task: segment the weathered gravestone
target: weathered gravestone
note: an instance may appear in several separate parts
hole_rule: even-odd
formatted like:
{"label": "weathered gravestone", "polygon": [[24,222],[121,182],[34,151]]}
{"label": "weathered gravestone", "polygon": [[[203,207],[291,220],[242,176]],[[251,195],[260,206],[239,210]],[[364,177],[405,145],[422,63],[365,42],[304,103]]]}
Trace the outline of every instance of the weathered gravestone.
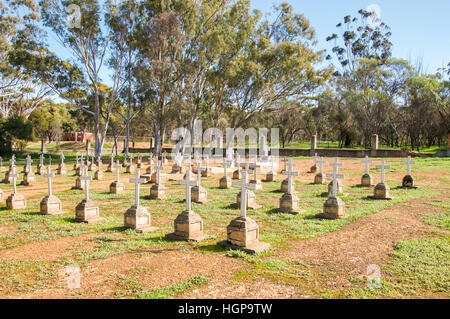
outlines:
{"label": "weathered gravestone", "polygon": [[57,169],[57,174],[62,175],[63,175],[67,174],[67,170],[66,166],[64,162],[65,157],[64,154],[61,154],[60,157],[60,162]]}
{"label": "weathered gravestone", "polygon": [[276,181],[277,176],[277,172],[275,168],[275,156],[273,155],[271,155],[271,167],[270,171],[266,173],[266,177],[265,181],[268,182]]}
{"label": "weathered gravestone", "polygon": [[135,184],[135,201],[134,205],[129,208],[124,215],[124,223],[125,227],[133,228],[138,232],[147,232],[156,230],[157,227],[151,227],[151,216],[147,209],[140,205],[140,184],[146,183],[146,179],[140,178],[140,171],[141,170],[137,169],[135,178],[131,178],[130,182]]}
{"label": "weathered gravestone", "polygon": [[25,197],[21,194],[17,192],[17,184],[16,186],[17,174],[14,166],[13,165],[12,170],[10,176],[12,180],[13,186],[13,192],[6,200],[6,205],[8,209],[22,209],[27,207],[25,206],[27,206]]}
{"label": "weathered gravestone", "polygon": [[37,166],[37,172],[35,172],[39,175],[44,175],[45,173],[44,156],[44,155],[42,152],[39,157],[39,164]]}
{"label": "weathered gravestone", "polygon": [[298,207],[299,200],[297,196],[295,195],[293,185],[293,176],[298,176],[298,172],[293,171],[294,164],[292,163],[292,159],[289,159],[288,171],[282,171],[282,174],[288,176],[288,187],[286,193],[280,198],[279,205],[279,210],[285,213],[298,214],[300,211]]}
{"label": "weathered gravestone", "polygon": [[113,172],[114,162],[114,156],[113,152],[110,156],[110,161],[107,167],[106,172]]}
{"label": "weathered gravestone", "polygon": [[97,168],[94,174],[94,179],[97,180],[102,180],[104,177],[104,173],[102,169],[102,165],[101,158],[99,158],[97,162]]}
{"label": "weathered gravestone", "polygon": [[13,166],[15,169],[15,154],[13,154],[11,158],[11,159],[8,171],[5,173],[5,177],[4,178],[3,183],[7,183],[8,184],[12,182],[12,174]]}
{"label": "weathered gravestone", "polygon": [[203,204],[207,202],[207,190],[203,187],[201,185],[201,177],[202,171],[206,170],[206,168],[201,166],[202,162],[200,158],[197,162],[197,182],[195,186],[191,188],[191,193],[192,201],[197,202],[195,203]]}
{"label": "weathered gravestone", "polygon": [[85,195],[85,199],[80,202],[76,207],[76,216],[75,220],[79,222],[88,223],[93,223],[102,222],[105,220],[99,216],[99,208],[97,204],[93,201],[89,199],[89,184],[92,179],[92,177],[88,175],[88,170],[86,166],[84,166],[84,173],[80,178],[84,183]]}
{"label": "weathered gravestone", "polygon": [[411,164],[415,164],[416,163],[415,161],[411,161],[411,156],[408,156],[408,157],[407,161],[402,162],[407,164],[407,175],[404,176],[402,180],[402,187],[405,188],[418,188],[416,187],[415,186],[414,179],[411,174]]}
{"label": "weathered gravestone", "polygon": [[[332,180],[328,185],[328,196],[333,193],[332,192],[333,189],[336,185],[337,194],[342,194],[343,192],[343,184],[338,177],[336,181]],[[343,166],[343,164],[338,162],[338,157],[335,157],[335,161],[329,165],[334,167],[334,168],[338,167]],[[332,177],[334,175],[329,174],[325,175],[328,177]],[[335,186],[332,185],[336,184],[335,185]]]}
{"label": "weathered gravestone", "polygon": [[28,168],[26,169],[25,170],[25,174],[24,172],[23,180],[21,184],[27,186],[31,185],[35,180],[35,175],[32,169],[32,163],[31,156],[28,155],[27,158],[27,162],[25,166]]}
{"label": "weathered gravestone", "polygon": [[47,173],[43,176],[48,178],[48,195],[41,200],[40,205],[40,213],[46,215],[53,215],[62,214],[62,204],[59,198],[53,195],[52,192],[52,180],[51,180],[55,175],[51,172],[51,168],[49,165],[47,168]]}
{"label": "weathered gravestone", "polygon": [[333,174],[327,174],[327,177],[332,177],[332,184],[331,195],[325,202],[323,206],[323,212],[315,215],[317,218],[332,219],[336,219],[346,217],[345,212],[345,203],[338,196],[338,185],[337,183],[339,178],[344,178],[344,175],[338,173],[338,168],[344,164],[338,163],[337,160],[329,165],[333,167]]}
{"label": "weathered gravestone", "polygon": [[361,178],[361,182],[360,186],[369,187],[373,185],[373,178],[371,174],[369,172],[369,164],[373,162],[371,159],[370,161],[367,155],[365,156],[365,160],[362,161],[362,163],[365,163],[365,174],[363,174]]}
{"label": "weathered gravestone", "polygon": [[110,193],[113,194],[120,194],[124,192],[125,188],[124,184],[120,181],[120,170],[122,166],[120,164],[119,160],[117,160],[116,163],[117,164],[112,167],[115,169],[116,169],[116,180],[110,184]]}
{"label": "weathered gravestone", "polygon": [[228,161],[224,156],[223,161],[224,175],[219,181],[219,188],[223,189],[227,189],[231,187],[232,185],[232,179],[228,176],[227,172],[227,168],[230,163],[230,161]]}
{"label": "weathered gravestone", "polygon": [[133,156],[131,155],[128,157],[130,158],[130,162],[128,166],[126,168],[126,173],[133,174],[135,173],[136,168],[133,162]]}
{"label": "weathered gravestone", "polygon": [[241,159],[239,154],[236,154],[236,165],[237,169],[233,172],[232,179],[240,179],[242,178],[241,171],[241,166],[240,168],[241,163]]}
{"label": "weathered gravestone", "polygon": [[373,196],[369,196],[369,198],[373,199],[390,200],[393,198],[390,196],[390,189],[389,185],[385,183],[385,169],[387,169],[391,167],[387,165],[386,164],[384,158],[381,163],[381,165],[377,165],[376,168],[380,168],[381,170],[381,179],[380,183],[377,184],[374,189],[374,194]]}
{"label": "weathered gravestone", "polygon": [[179,184],[186,185],[186,192],[185,196],[186,208],[182,213],[178,215],[174,221],[174,232],[166,235],[167,238],[171,239],[180,240],[184,240],[201,241],[205,239],[203,232],[203,222],[201,216],[194,212],[191,208],[191,187],[196,186],[196,182],[191,180],[191,167],[190,156],[189,158],[189,163],[185,177],[185,180],[179,181]]}
{"label": "weathered gravestone", "polygon": [[317,172],[317,168],[318,158],[317,153],[315,153],[314,158],[314,164],[315,165],[311,166],[309,173],[315,173]]}
{"label": "weathered gravestone", "polygon": [[262,166],[257,163],[257,156],[255,156],[254,159],[253,163],[249,166],[252,168],[253,168],[253,177],[250,181],[251,184],[255,184],[255,189],[259,190],[262,189],[262,183],[260,179],[258,178],[257,173],[257,168],[259,168]]}
{"label": "weathered gravestone", "polygon": [[155,168],[156,172],[154,173],[156,177],[155,182],[152,186],[150,190],[150,198],[153,199],[164,199],[166,196],[167,188],[162,184],[161,179],[161,171],[163,170],[163,166],[161,165],[161,161],[158,161],[157,165]]}
{"label": "weathered gravestone", "polygon": [[[252,190],[256,189],[256,185],[253,183],[249,183],[251,187],[246,186],[246,190],[244,193],[246,197],[245,201],[246,203],[246,208],[255,209],[261,208],[261,206],[256,203],[256,196],[254,192],[250,190]],[[254,172],[249,169],[250,164],[248,163],[243,163],[245,166],[245,168],[241,170],[243,179],[244,177],[244,170],[245,172],[246,179],[245,183],[248,183],[248,176]],[[240,207],[242,199],[243,194],[241,190],[237,195],[236,199],[236,203],[238,207]],[[239,186],[232,186],[235,187],[239,188]]]}
{"label": "weathered gravestone", "polygon": [[318,161],[319,165],[319,173],[315,175],[314,180],[314,184],[325,184],[326,182],[326,177],[323,173],[323,164],[327,164],[326,163],[323,159],[323,157],[320,157],[320,160]]}
{"label": "weathered gravestone", "polygon": [[259,227],[257,223],[247,216],[247,201],[248,195],[246,194],[249,190],[255,188],[255,184],[248,183],[248,178],[249,166],[246,162],[246,167],[242,171],[243,175],[241,183],[233,183],[232,186],[241,189],[242,199],[240,203],[240,216],[237,218],[231,221],[227,228],[227,240],[217,243],[231,249],[236,249],[251,253],[261,252],[270,248],[270,244],[259,241]]}

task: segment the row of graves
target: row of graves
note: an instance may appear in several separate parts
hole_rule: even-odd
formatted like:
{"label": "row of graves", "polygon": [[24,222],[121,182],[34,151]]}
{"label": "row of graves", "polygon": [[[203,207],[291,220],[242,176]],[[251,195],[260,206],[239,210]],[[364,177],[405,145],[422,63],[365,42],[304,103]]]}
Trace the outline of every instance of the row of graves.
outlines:
{"label": "row of graves", "polygon": [[[154,199],[165,199],[167,189],[162,180],[174,180],[185,187],[185,209],[174,219],[174,232],[166,235],[169,239],[189,241],[201,241],[205,239],[202,217],[192,210],[192,202],[203,204],[207,202],[207,189],[201,186],[201,178],[223,172],[223,176],[218,180],[220,189],[235,188],[240,190],[237,195],[235,205],[240,208],[240,216],[232,220],[227,227],[227,240],[218,243],[232,249],[238,249],[252,253],[269,249],[270,244],[259,241],[259,225],[247,215],[247,209],[260,209],[254,191],[264,187],[258,176],[257,170],[265,165],[265,181],[276,181],[278,173],[278,158],[266,154],[258,160],[257,155],[247,159],[228,149],[220,166],[212,166],[209,157],[194,156],[194,164],[191,155],[184,156],[179,152],[173,159],[172,172],[163,174],[164,165],[168,163],[165,153],[156,161],[150,155],[144,176],[140,172],[143,167],[143,159],[139,153],[135,165],[131,155],[121,163],[111,155],[106,171],[115,173],[115,179],[110,185],[110,194],[124,193],[125,185],[120,179],[121,170],[125,167],[127,173],[135,175],[129,181],[134,184],[135,202],[124,214],[124,225],[139,232],[149,232],[157,229],[151,222],[151,215],[145,206],[140,205],[140,184],[152,183],[149,198]],[[93,178],[88,171],[94,171],[94,179],[101,180],[104,176],[101,162],[82,155],[77,157],[73,167],[76,177],[74,189],[84,189],[85,197],[75,208],[75,220],[84,223],[93,223],[105,221],[100,215],[99,205],[89,198],[89,185]],[[314,177],[314,184],[327,184],[327,178],[331,178],[328,187],[328,192],[323,193],[328,197],[323,205],[323,211],[317,214],[316,218],[333,219],[346,217],[345,204],[339,196],[343,191],[343,175],[338,172],[343,165],[337,157],[329,165],[333,168],[332,173],[324,173],[323,168],[326,163],[323,158],[315,156],[310,172],[317,173]],[[284,167],[280,173],[287,178],[281,180],[280,191],[284,193],[279,201],[279,213],[298,214],[302,212],[299,208],[299,200],[294,185],[294,177],[298,175],[292,160],[283,158]],[[42,153],[35,173],[47,177],[48,193],[40,202],[40,213],[46,215],[63,214],[61,201],[52,192],[52,178],[56,176],[51,170],[51,157],[48,158],[48,166],[44,165],[44,156]],[[26,197],[17,191],[17,175],[16,159],[13,155],[2,183],[13,183],[13,193],[5,199],[7,208],[12,210],[27,208]],[[380,182],[375,185],[373,194],[368,197],[375,200],[391,200],[389,187],[385,182],[385,170],[389,168],[385,160],[381,160],[381,164],[376,167],[381,169]],[[374,178],[370,173],[370,165],[373,161],[366,157],[362,162],[365,166],[365,172],[361,178],[361,187],[373,187]],[[31,157],[27,156],[22,184],[26,186],[31,185],[35,180]],[[415,163],[409,156],[407,160],[407,175],[403,178],[402,188],[415,188],[414,180],[411,174],[411,165]],[[64,161],[65,157],[61,155],[56,174],[66,175],[68,171]],[[4,193],[0,188],[0,200],[4,200]],[[3,170],[3,162],[0,156],[0,171]],[[230,177],[228,171],[235,168]]]}

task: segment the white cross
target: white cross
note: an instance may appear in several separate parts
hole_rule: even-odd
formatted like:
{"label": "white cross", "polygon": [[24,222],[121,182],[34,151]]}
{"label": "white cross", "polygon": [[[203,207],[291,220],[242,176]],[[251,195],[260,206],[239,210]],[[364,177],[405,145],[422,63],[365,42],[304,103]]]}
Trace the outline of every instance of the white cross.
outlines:
{"label": "white cross", "polygon": [[408,156],[408,157],[407,161],[403,161],[404,164],[405,162],[408,166],[407,167],[407,174],[410,175],[411,175],[411,164],[415,164],[416,163],[415,161],[411,161],[411,156]]}
{"label": "white cross", "polygon": [[257,181],[257,168],[262,167],[258,164],[257,163],[257,156],[255,156],[254,159],[254,163],[252,164],[254,177],[254,181]]}
{"label": "white cross", "polygon": [[381,163],[381,165],[377,165],[376,168],[381,168],[381,183],[384,183],[385,181],[385,169],[387,169],[391,167],[387,165],[385,165],[385,160],[383,159]]}
{"label": "white cross", "polygon": [[333,178],[332,185],[332,196],[335,197],[336,197],[337,193],[337,179],[340,178],[344,179],[344,175],[340,174],[338,174],[338,170],[340,166],[344,166],[343,165],[342,163],[338,163],[338,159],[336,156],[335,161],[335,162],[329,164],[333,167],[333,173],[331,174],[326,174],[327,177],[329,177]]}
{"label": "white cross", "polygon": [[318,161],[318,157],[316,152],[314,156],[315,165],[316,165]]}
{"label": "white cross", "polygon": [[249,169],[249,163],[245,163],[245,169],[242,170],[243,174],[241,183],[232,183],[232,187],[241,189],[240,213],[240,217],[246,217],[247,205],[247,191],[250,189],[256,189],[256,185],[251,183],[248,183],[248,174],[252,172]]}
{"label": "white cross", "polygon": [[49,196],[52,196],[52,183],[51,178],[55,176],[54,173],[51,172],[51,168],[49,165],[47,168],[47,174],[43,174],[45,175],[43,176],[48,178],[48,190]]}
{"label": "white cross", "polygon": [[179,181],[179,184],[184,185],[186,185],[186,210],[189,211],[191,210],[191,188],[192,186],[196,186],[196,182],[191,181],[191,159],[189,156],[188,167],[185,177],[186,175],[186,179],[184,180]]}
{"label": "white cross", "polygon": [[294,172],[293,169],[294,166],[295,168],[295,164],[293,164],[292,159],[289,159],[289,163],[288,170],[283,170],[281,173],[288,176],[288,188],[287,193],[291,194],[292,192],[292,176],[298,176],[298,172]]}
{"label": "white cross", "polygon": [[320,161],[317,162],[320,164],[319,168],[320,166],[320,173],[322,176],[323,172],[323,164],[326,164],[326,161],[323,160],[323,157],[320,157]]}
{"label": "white cross", "polygon": [[14,166],[15,162],[15,154],[13,154],[11,158],[11,166]]}
{"label": "white cross", "polygon": [[26,159],[26,164],[29,169],[31,167],[31,163],[34,161],[31,160],[31,156],[29,154]]}
{"label": "white cross", "polygon": [[182,157],[181,153],[178,152],[175,156],[174,159],[177,165],[178,166],[180,167],[181,166],[183,157]]}
{"label": "white cross", "polygon": [[227,148],[226,151],[226,156],[228,160],[232,160],[233,150],[232,148]]}
{"label": "white cross", "polygon": [[227,176],[227,165],[232,163],[230,162],[232,161],[230,161],[225,158],[223,158],[223,162],[224,172],[225,179]]}
{"label": "white cross", "polygon": [[197,162],[197,184],[196,186],[200,187],[201,176],[201,172],[206,170],[205,168],[201,167],[201,165],[202,161],[200,160],[198,161]]}
{"label": "white cross", "polygon": [[12,167],[12,171],[10,176],[12,177],[13,183],[13,192],[15,195],[17,190],[16,187],[16,180],[18,175],[17,174],[15,170],[15,166],[13,165]]}
{"label": "white cross", "polygon": [[61,164],[65,163],[64,162],[65,157],[63,153],[61,153],[60,158]]}
{"label": "white cross", "polygon": [[370,161],[368,157],[366,154],[365,158],[366,159],[360,162],[365,163],[365,173],[368,174],[369,174],[369,164],[373,162],[371,159]]}
{"label": "white cross", "polygon": [[52,162],[52,158],[50,154],[49,156],[49,166],[51,166]]}
{"label": "white cross", "polygon": [[89,183],[92,179],[92,177],[88,175],[88,171],[87,167],[83,167],[83,175],[79,177],[81,181],[84,181],[85,185],[85,200],[88,201],[89,199]]}
{"label": "white cross", "polygon": [[117,160],[116,163],[117,164],[112,167],[116,169],[116,182],[119,182],[120,168],[123,166],[121,165],[119,160]]}
{"label": "white cross", "polygon": [[139,200],[140,184],[146,183],[146,179],[140,178],[140,169],[137,169],[135,178],[131,178],[129,181],[132,183],[135,183],[135,206],[139,206]]}
{"label": "white cross", "polygon": [[156,184],[159,185],[160,183],[161,178],[160,173],[163,169],[163,166],[161,165],[161,161],[159,160],[156,167],[155,166],[156,171],[156,175],[157,179],[156,180]]}

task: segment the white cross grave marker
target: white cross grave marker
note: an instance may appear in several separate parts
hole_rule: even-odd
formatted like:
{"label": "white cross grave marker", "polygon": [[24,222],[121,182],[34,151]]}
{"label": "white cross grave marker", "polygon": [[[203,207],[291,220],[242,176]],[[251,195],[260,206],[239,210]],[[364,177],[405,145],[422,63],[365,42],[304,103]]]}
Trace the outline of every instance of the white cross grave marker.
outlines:
{"label": "white cross grave marker", "polygon": [[320,160],[317,162],[321,165],[319,166],[320,170],[320,173],[323,177],[323,164],[326,164],[326,161],[323,160],[323,157],[320,157]]}
{"label": "white cross grave marker", "polygon": [[159,159],[156,168],[155,166],[156,174],[156,184],[159,185],[160,185],[161,179],[161,175],[160,173],[163,169],[163,165],[162,167],[161,162]]}
{"label": "white cross grave marker", "polygon": [[343,165],[342,163],[338,163],[338,159],[336,156],[335,161],[335,162],[330,163],[330,167],[331,165],[333,168],[333,173],[331,174],[326,174],[327,177],[329,177],[333,178],[332,185],[332,196],[335,197],[336,197],[337,193],[337,179],[339,178],[343,179],[344,177],[344,175],[340,174],[338,174],[338,170],[340,166],[344,166]]}
{"label": "white cross grave marker", "polygon": [[191,159],[189,156],[188,167],[185,177],[186,175],[186,179],[184,180],[179,181],[179,184],[184,185],[186,185],[186,196],[185,194],[186,200],[186,210],[189,211],[191,210],[191,188],[192,186],[196,186],[196,182],[191,181]]}
{"label": "white cross grave marker", "polygon": [[203,167],[201,167],[202,160],[198,160],[197,163],[197,184],[196,186],[200,187],[201,176],[201,172],[207,170]]}
{"label": "white cross grave marker", "polygon": [[83,175],[79,177],[81,181],[84,181],[85,185],[85,198],[86,202],[89,201],[89,183],[92,179],[92,177],[88,175],[88,171],[87,167],[83,167]]}
{"label": "white cross grave marker", "polygon": [[377,165],[376,168],[381,168],[381,183],[384,183],[385,181],[385,169],[391,168],[389,167],[391,166],[385,165],[386,163],[384,159],[383,159],[381,163],[381,165]]}
{"label": "white cross grave marker", "polygon": [[370,161],[368,157],[366,154],[365,158],[366,159],[360,162],[365,163],[365,173],[368,174],[369,174],[369,164],[373,162],[371,159]]}
{"label": "white cross grave marker", "polygon": [[116,169],[116,180],[117,184],[119,182],[120,170],[122,166],[123,165],[121,165],[119,160],[117,160],[116,163],[117,164],[112,167]]}
{"label": "white cross grave marker", "polygon": [[55,176],[54,173],[51,172],[51,168],[49,165],[47,168],[47,173],[43,176],[48,178],[48,192],[49,196],[52,196],[52,182],[51,178]]}
{"label": "white cross grave marker", "polygon": [[407,175],[411,175],[411,164],[415,164],[416,163],[415,161],[411,161],[411,156],[408,156],[408,157],[407,161],[404,161],[402,162],[407,164]]}
{"label": "white cross grave marker", "polygon": [[13,183],[13,194],[16,194],[17,190],[16,185],[16,180],[18,176],[15,170],[15,166],[12,166],[12,171],[10,176],[12,177]]}
{"label": "white cross grave marker", "polygon": [[146,179],[140,178],[140,169],[137,169],[136,172],[135,178],[131,178],[129,181],[132,183],[135,183],[135,206],[137,207],[139,206],[139,202],[140,196],[139,198],[140,188],[140,184],[142,184],[146,183]]}
{"label": "white cross grave marker", "polygon": [[292,194],[292,176],[298,176],[298,172],[294,172],[293,169],[294,166],[295,168],[295,164],[293,164],[292,159],[289,159],[288,171],[284,170],[282,172],[283,175],[287,175],[288,177],[288,186],[287,193]]}
{"label": "white cross grave marker", "polygon": [[240,211],[240,217],[246,217],[247,207],[247,191],[250,189],[256,189],[256,185],[251,183],[248,183],[248,174],[252,173],[253,172],[249,170],[249,163],[245,163],[245,169],[242,170],[243,175],[242,176],[242,181],[239,183],[232,183],[232,187],[241,189]]}

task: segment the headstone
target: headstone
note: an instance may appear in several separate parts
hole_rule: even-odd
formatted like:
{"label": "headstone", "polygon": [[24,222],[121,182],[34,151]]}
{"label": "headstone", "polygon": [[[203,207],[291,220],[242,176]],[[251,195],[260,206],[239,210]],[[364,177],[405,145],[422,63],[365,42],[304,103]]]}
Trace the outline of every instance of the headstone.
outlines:
{"label": "headstone", "polygon": [[[339,194],[343,193],[343,183],[339,180],[339,176],[341,175],[337,175],[338,166],[339,167],[343,166],[343,164],[338,162],[338,157],[335,157],[335,161],[330,164],[333,168],[333,174],[326,174],[327,177],[333,177],[334,175],[338,176],[338,179],[336,181],[332,180],[328,185],[328,195],[332,194],[334,188],[335,186],[337,190],[337,194]],[[336,169],[336,173],[334,173],[335,171]]]}
{"label": "headstone", "polygon": [[25,173],[29,172],[31,169],[31,164],[32,162],[31,157],[32,156],[28,155],[26,157],[26,164],[24,166],[24,171],[23,169],[24,173]]}
{"label": "headstone", "polygon": [[150,154],[149,159],[149,165],[146,170],[146,174],[150,175],[152,174],[153,158],[152,154]]}
{"label": "headstone", "polygon": [[76,159],[74,165],[73,164],[73,169],[76,171],[78,169],[79,165],[79,159],[78,155],[76,155]]}
{"label": "headstone", "polygon": [[[246,208],[253,209],[257,209],[262,207],[256,203],[256,196],[254,192],[250,190],[252,189],[256,189],[256,185],[253,183],[249,183],[249,184],[253,185],[251,187],[247,187],[246,193],[245,191],[246,197],[245,201],[246,203]],[[245,167],[245,168],[241,170],[242,174],[242,178],[244,179],[244,170],[246,173],[246,183],[248,183],[248,175],[253,173],[253,171],[249,169],[250,164],[248,163],[244,163]],[[239,206],[241,205],[242,191],[237,194],[236,201],[237,205]],[[233,186],[233,183],[232,185],[233,187],[237,187],[239,188],[241,186]],[[237,185],[239,184],[234,184]]]}
{"label": "headstone", "polygon": [[122,166],[121,167],[120,162],[118,159],[113,167],[116,171],[116,180],[110,184],[110,193],[113,194],[120,194],[124,192],[125,188],[124,184],[121,182],[120,181],[120,170]]}
{"label": "headstone", "polygon": [[202,171],[206,170],[206,168],[202,167],[201,166],[202,161],[198,159],[197,164],[197,182],[195,186],[191,188],[191,193],[192,201],[197,202],[195,203],[203,204],[207,202],[207,190],[200,185],[201,181],[201,177]]}
{"label": "headstone", "polygon": [[12,176],[13,168],[15,168],[15,155],[13,154],[11,158],[11,159],[8,171],[5,173],[5,177],[3,181],[3,183],[7,183],[8,184],[12,182]]}
{"label": "headstone", "polygon": [[319,173],[315,175],[314,182],[314,184],[325,184],[326,182],[326,176],[324,176],[323,171],[323,164],[327,163],[323,160],[323,157],[320,157],[320,160],[318,161],[319,165]]}
{"label": "headstone", "polygon": [[31,163],[32,163],[31,157],[29,154],[27,157],[27,162],[25,166],[28,168],[24,169],[25,173],[24,172],[23,180],[21,184],[27,186],[31,185],[35,180],[35,175],[32,169]]}
{"label": "headstone", "polygon": [[64,162],[65,157],[64,154],[61,154],[60,157],[60,162],[57,169],[57,172],[59,175],[63,175],[67,174],[67,170],[66,166]]}
{"label": "headstone", "polygon": [[12,170],[10,176],[12,180],[13,186],[13,192],[6,200],[6,205],[8,209],[21,209],[26,208],[26,201],[25,197],[21,194],[17,192],[17,187],[16,183],[17,179],[17,174],[14,166],[13,165]]}
{"label": "headstone", "polygon": [[232,249],[238,249],[250,253],[261,252],[270,248],[270,244],[259,241],[259,227],[256,222],[247,216],[247,201],[248,197],[247,193],[250,189],[254,189],[255,184],[248,183],[248,178],[249,166],[247,162],[246,165],[245,170],[242,171],[243,175],[241,183],[233,183],[232,187],[241,188],[242,199],[240,202],[240,216],[237,218],[231,221],[227,228],[227,240],[217,243]]}
{"label": "headstone", "polygon": [[137,169],[135,178],[131,178],[130,182],[135,184],[135,201],[134,205],[129,208],[126,212],[124,216],[124,223],[125,227],[132,228],[141,233],[156,230],[157,228],[151,226],[151,218],[150,214],[146,208],[140,205],[140,184],[146,183],[146,179],[140,178],[140,171],[141,170]]}
{"label": "headstone", "polygon": [[338,196],[338,187],[337,182],[339,178],[344,178],[344,175],[338,174],[338,170],[342,163],[338,163],[337,157],[335,161],[329,165],[333,167],[333,174],[327,174],[327,177],[332,177],[332,186],[331,195],[325,202],[323,206],[323,212],[315,215],[317,218],[332,219],[336,219],[346,217],[345,211],[345,203]]}
{"label": "headstone", "polygon": [[78,177],[76,179],[75,186],[72,188],[82,190],[84,189],[84,184],[82,181],[81,176],[83,176],[85,168],[87,169],[86,164],[85,166],[84,161],[82,157],[81,160],[79,168],[77,169],[77,173]]}
{"label": "headstone", "polygon": [[402,180],[402,187],[407,188],[415,188],[414,181],[414,179],[411,174],[411,164],[415,164],[416,163],[415,161],[411,161],[411,156],[408,156],[408,157],[407,161],[404,161],[402,162],[407,164],[407,175],[404,176]]}
{"label": "headstone", "polygon": [[76,174],[77,176],[81,176],[83,174],[84,158],[82,153],[80,160],[80,163],[77,168],[76,170]]}
{"label": "headstone", "polygon": [[191,181],[191,161],[189,156],[188,168],[186,173],[185,180],[179,181],[179,184],[186,185],[186,201],[186,209],[182,213],[178,215],[174,221],[174,233],[168,234],[165,236],[170,239],[183,240],[201,241],[205,239],[203,232],[203,222],[201,216],[194,212],[191,207],[191,187],[196,186],[196,182]]}
{"label": "headstone", "polygon": [[88,171],[94,171],[98,168],[97,167],[95,163],[95,159],[93,155],[91,156],[91,160],[88,166]]}
{"label": "headstone", "polygon": [[318,158],[317,153],[315,153],[314,158],[314,165],[312,166],[311,167],[309,172],[311,173],[315,173],[317,172],[317,168]]}
{"label": "headstone", "polygon": [[202,177],[206,177],[210,176],[212,171],[210,167],[209,166],[210,159],[208,155],[205,158],[205,168],[202,172],[201,170],[201,175]]}
{"label": "headstone", "polygon": [[107,167],[106,172],[111,172],[113,171],[114,161],[114,154],[112,153],[111,152],[110,161]]}
{"label": "headstone", "polygon": [[134,174],[136,169],[136,168],[133,162],[133,158],[131,154],[130,157],[130,162],[126,169],[126,172],[130,174]]}
{"label": "headstone", "polygon": [[290,159],[288,169],[287,171],[282,171],[282,174],[288,176],[288,185],[286,193],[280,198],[279,206],[279,210],[285,213],[296,214],[300,212],[298,207],[299,201],[298,197],[294,194],[293,181],[292,176],[298,176],[298,172],[293,171],[294,164],[292,163],[292,159]]}
{"label": "headstone", "polygon": [[163,170],[163,166],[161,165],[161,161],[158,161],[157,165],[155,168],[156,172],[154,173],[156,177],[155,184],[151,186],[150,193],[150,198],[153,199],[163,199],[166,197],[166,193],[167,189],[166,188],[161,182],[161,171]]}
{"label": "headstone", "polygon": [[231,187],[232,185],[232,179],[228,176],[227,172],[227,168],[229,164],[230,166],[230,163],[224,156],[223,161],[224,175],[219,181],[219,188],[222,189],[227,189]]}
{"label": "headstone", "polygon": [[138,153],[138,155],[136,165],[137,168],[141,168],[142,162],[142,157],[141,153]]}
{"label": "headstone", "polygon": [[[241,171],[241,161],[240,156],[238,153],[236,156],[236,163],[237,169],[233,172],[232,179],[240,179],[242,178]],[[227,159],[228,161],[228,158]]]}
{"label": "headstone", "polygon": [[387,165],[386,164],[384,158],[381,163],[381,165],[377,165],[376,168],[380,168],[381,170],[381,179],[380,183],[377,184],[374,189],[374,194],[373,196],[369,196],[369,198],[376,199],[390,200],[393,197],[390,197],[390,189],[389,185],[385,183],[385,169],[387,169],[391,167]]}
{"label": "headstone", "polygon": [[97,180],[102,180],[104,177],[104,173],[101,166],[101,159],[99,159],[97,163],[97,168],[94,174],[94,179]]}
{"label": "headstone", "polygon": [[53,215],[62,214],[62,204],[58,197],[54,196],[52,193],[52,180],[51,180],[55,175],[51,171],[51,169],[49,165],[47,168],[47,173],[43,176],[48,178],[48,196],[45,197],[41,200],[40,205],[40,213],[46,215]]}
{"label": "headstone", "polygon": [[37,166],[37,172],[35,172],[39,175],[44,175],[45,173],[44,156],[42,152],[39,157],[39,164]]}
{"label": "headstone", "polygon": [[84,183],[85,195],[85,199],[80,202],[76,207],[76,221],[86,223],[93,223],[102,222],[105,220],[99,216],[99,208],[97,204],[93,201],[89,199],[89,183],[92,179],[92,177],[88,175],[88,168],[84,165],[84,173],[80,178]]}
{"label": "headstone", "polygon": [[266,177],[265,181],[268,182],[276,181],[277,176],[277,172],[275,168],[275,156],[273,155],[272,154],[270,158],[271,162],[271,169],[270,171],[266,173]]}
{"label": "headstone", "polygon": [[373,162],[371,159],[370,161],[367,155],[365,156],[365,160],[362,161],[362,163],[365,163],[365,174],[362,175],[361,180],[361,186],[372,186],[373,184],[373,178],[371,174],[369,172],[369,164]]}
{"label": "headstone", "polygon": [[126,168],[126,166],[127,168],[129,164],[127,155],[125,154],[123,158],[122,166]]}
{"label": "headstone", "polygon": [[251,166],[253,169],[253,177],[250,181],[250,183],[255,184],[256,189],[260,190],[261,188],[262,190],[262,184],[260,179],[258,179],[257,172],[257,168],[261,167],[257,162],[257,158],[255,155],[253,163],[252,162]]}
{"label": "headstone", "polygon": [[269,158],[269,153],[270,149],[267,144],[266,141],[266,136],[261,136],[260,139],[260,151],[259,149],[260,155],[260,161],[263,162],[268,162]]}
{"label": "headstone", "polygon": [[183,158],[180,152],[176,152],[178,153],[174,156],[174,163],[172,167],[172,173],[174,174],[183,173],[182,162]]}

